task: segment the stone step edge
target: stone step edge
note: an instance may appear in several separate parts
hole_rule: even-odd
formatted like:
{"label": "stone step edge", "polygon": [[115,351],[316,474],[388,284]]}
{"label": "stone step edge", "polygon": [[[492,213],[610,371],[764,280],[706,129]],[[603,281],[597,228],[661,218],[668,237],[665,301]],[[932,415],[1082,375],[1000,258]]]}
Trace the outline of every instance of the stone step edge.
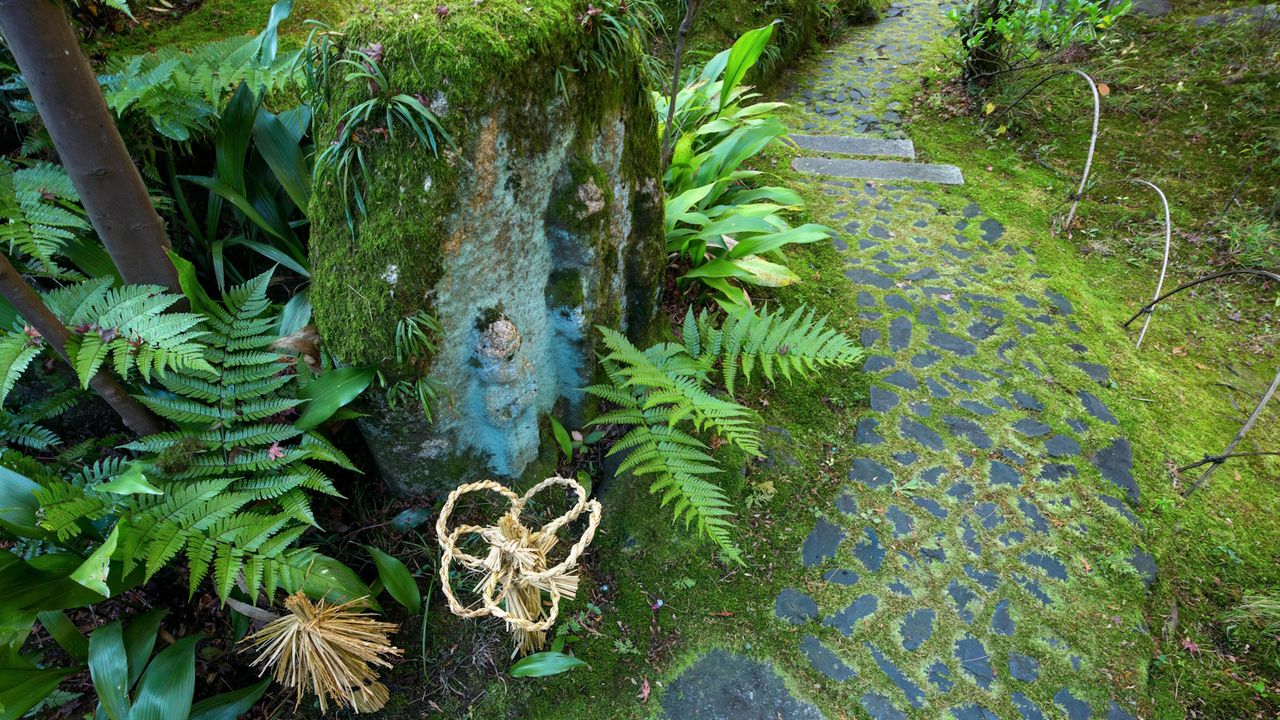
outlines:
{"label": "stone step edge", "polygon": [[910,140],[882,138],[866,136],[845,136],[788,134],[788,139],[801,150],[822,153],[877,157],[899,157],[909,159],[915,159],[914,143]]}
{"label": "stone step edge", "polygon": [[844,159],[802,157],[794,160],[792,164],[793,170],[812,174],[853,179],[876,180],[910,181],[949,185],[963,185],[964,181],[960,168],[951,165],[880,160]]}

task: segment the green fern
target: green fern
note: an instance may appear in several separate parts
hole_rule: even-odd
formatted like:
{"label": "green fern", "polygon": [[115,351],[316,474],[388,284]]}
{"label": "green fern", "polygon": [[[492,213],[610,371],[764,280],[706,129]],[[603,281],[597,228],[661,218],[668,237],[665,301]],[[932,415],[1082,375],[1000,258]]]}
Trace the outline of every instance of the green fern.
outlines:
{"label": "green fern", "polygon": [[686,314],[680,343],[661,343],[641,352],[622,333],[599,327],[608,354],[601,360],[610,383],[587,387],[586,392],[617,407],[594,418],[593,425],[622,425],[630,428],[614,445],[609,454],[627,453],[618,470],[654,478],[649,491],[660,496],[661,506],[671,506],[676,519],[710,537],[730,560],[741,563],[741,552],[732,539],[733,515],[728,497],[711,478],[723,470],[694,432],[712,432],[749,454],[760,455],[759,419],[750,409],[714,392],[716,374],[731,395],[738,375],[749,381],[757,369],[771,384],[779,376],[789,379],[795,374],[803,377],[822,367],[852,367],[863,354],[850,338],[826,326],[812,311],[803,308],[791,313],[734,309],[718,327],[705,311],[696,319],[691,310]]}
{"label": "green fern", "polygon": [[7,243],[10,256],[16,255],[26,262],[28,273],[58,278],[75,278],[82,277],[59,266],[57,260],[71,242],[90,229],[76,191],[62,166],[40,161],[28,168],[16,168],[7,160],[0,161],[0,240]]}

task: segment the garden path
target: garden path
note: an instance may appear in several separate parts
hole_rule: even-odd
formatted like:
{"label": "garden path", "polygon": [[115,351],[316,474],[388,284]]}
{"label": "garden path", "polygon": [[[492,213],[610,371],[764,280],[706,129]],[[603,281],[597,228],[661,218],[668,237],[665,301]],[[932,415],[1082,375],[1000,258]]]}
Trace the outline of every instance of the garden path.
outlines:
{"label": "garden path", "polygon": [[840,229],[835,244],[846,259],[846,276],[858,289],[857,319],[871,383],[870,410],[857,424],[847,487],[824,509],[792,562],[804,567],[803,581],[775,598],[777,632],[791,632],[812,669],[788,668],[819,681],[792,695],[768,665],[722,651],[710,653],[671,683],[662,703],[670,718],[820,718],[834,696],[857,702],[826,717],[997,719],[1134,718],[1143,695],[1152,642],[1141,611],[1145,586],[1154,580],[1155,563],[1140,547],[1139,490],[1133,476],[1131,447],[1106,404],[1112,389],[1104,355],[1082,344],[1069,282],[1040,273],[1033,250],[1007,241],[1002,223],[968,198],[958,168],[915,162],[915,148],[905,136],[892,90],[915,80],[911,66],[944,25],[944,5],[936,0],[894,3],[881,23],[855,29],[821,59],[790,74],[784,97],[801,111],[795,139],[804,153],[794,168],[813,175],[834,202],[830,215],[814,219]]}

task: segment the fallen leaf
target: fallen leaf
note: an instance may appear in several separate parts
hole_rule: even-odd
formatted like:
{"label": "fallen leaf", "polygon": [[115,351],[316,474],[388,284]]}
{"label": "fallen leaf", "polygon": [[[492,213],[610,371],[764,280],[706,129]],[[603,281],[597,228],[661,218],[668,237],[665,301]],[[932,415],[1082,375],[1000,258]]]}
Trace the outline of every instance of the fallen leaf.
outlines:
{"label": "fallen leaf", "polygon": [[985,114],[989,115],[994,112],[996,108],[995,104],[988,102],[985,106]]}
{"label": "fallen leaf", "polygon": [[642,682],[640,690],[637,696],[641,702],[647,702],[650,696],[651,688],[649,681],[645,678]]}
{"label": "fallen leaf", "polygon": [[1197,654],[1199,651],[1198,645],[1189,638],[1184,638],[1182,642],[1182,648],[1188,651],[1193,654]]}
{"label": "fallen leaf", "polygon": [[735,614],[730,611],[716,611],[714,612],[709,612],[707,616],[716,617],[725,617],[723,618],[731,617]]}
{"label": "fallen leaf", "polygon": [[1110,92],[1109,86],[1104,83],[1100,83],[1097,85],[1099,94],[1104,97],[1109,96]]}
{"label": "fallen leaf", "polygon": [[1182,346],[1176,346],[1172,348],[1171,353],[1176,356],[1187,356],[1187,350]]}

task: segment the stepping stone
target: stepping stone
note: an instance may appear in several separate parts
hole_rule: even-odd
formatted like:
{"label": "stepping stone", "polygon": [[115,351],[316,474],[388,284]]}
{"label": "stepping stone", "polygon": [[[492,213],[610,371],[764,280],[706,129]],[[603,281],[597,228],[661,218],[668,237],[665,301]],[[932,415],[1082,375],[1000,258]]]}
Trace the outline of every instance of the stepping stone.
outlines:
{"label": "stepping stone", "polygon": [[672,681],[662,697],[662,719],[667,720],[792,720],[824,720],[823,714],[813,705],[794,697],[770,662],[759,662],[738,654],[715,648],[695,662]]}
{"label": "stepping stone", "polygon": [[945,446],[941,437],[934,431],[920,423],[904,416],[899,423],[899,428],[903,435],[912,439],[930,449],[936,451],[942,451]]}
{"label": "stepping stone", "polygon": [[823,136],[788,134],[789,139],[801,149],[815,152],[852,155],[898,157],[915,159],[915,151],[912,141],[861,137]]}
{"label": "stepping stone", "polygon": [[859,580],[859,576],[853,570],[840,568],[827,571],[823,576],[823,580],[837,585],[846,586],[850,586],[856,584]]}
{"label": "stepping stone", "polygon": [[1157,567],[1154,557],[1136,545],[1127,560],[1134,569],[1142,580],[1146,588],[1149,589],[1153,586],[1157,578]]}
{"label": "stepping stone", "polygon": [[1011,694],[1010,698],[1014,706],[1018,711],[1022,720],[1046,720],[1045,716],[1038,706],[1024,694],[1020,692],[1015,692]]}
{"label": "stepping stone", "polygon": [[818,614],[818,607],[815,601],[807,594],[791,588],[784,588],[778,596],[775,602],[775,614],[778,618],[795,625],[801,625],[816,618]]}
{"label": "stepping stone", "polygon": [[1060,314],[1065,316],[1073,314],[1074,308],[1069,299],[1062,295],[1052,290],[1046,289],[1044,293],[1046,297],[1057,310]]}
{"label": "stepping stone", "polygon": [[1171,10],[1171,4],[1170,0],[1133,0],[1131,7],[1131,12],[1135,14],[1151,17],[1164,17],[1170,14]]}
{"label": "stepping stone", "polygon": [[1018,487],[1021,483],[1022,479],[1020,473],[1014,468],[1003,462],[993,460],[990,465],[989,474],[989,480],[992,485],[1005,485],[1013,487]]}
{"label": "stepping stone", "polygon": [[1012,636],[1015,631],[1015,625],[1010,615],[1010,601],[1005,599],[996,604],[991,624],[992,630],[997,634],[1005,636]]}
{"label": "stepping stone", "polygon": [[994,590],[999,584],[999,577],[997,574],[976,569],[972,565],[966,564],[964,568],[965,573],[973,580],[981,586],[985,591],[990,592]]}
{"label": "stepping stone", "polygon": [[1125,491],[1126,497],[1130,504],[1136,507],[1140,499],[1140,491],[1132,475],[1132,448],[1128,440],[1116,437],[1108,447],[1100,451],[1092,458],[1092,462],[1104,478],[1112,482]]}
{"label": "stepping stone", "polygon": [[969,419],[950,415],[946,415],[941,418],[952,435],[962,437],[969,441],[972,445],[980,449],[987,449],[992,446],[992,442],[988,436],[978,424]]}
{"label": "stepping stone", "polygon": [[834,556],[839,545],[845,538],[843,531],[837,526],[824,518],[819,518],[818,523],[807,537],[802,547],[802,562],[805,567],[813,567]]}
{"label": "stepping stone", "polygon": [[970,703],[950,709],[950,713],[954,720],[1000,720],[999,716],[982,706]]}
{"label": "stepping stone", "polygon": [[1077,391],[1077,396],[1085,409],[1091,416],[1100,421],[1114,425],[1118,425],[1118,421],[1103,401],[1087,391]]}
{"label": "stepping stone", "polygon": [[947,592],[951,599],[957,615],[961,620],[967,624],[972,624],[975,618],[973,611],[968,608],[969,604],[978,598],[977,594],[972,591],[955,580],[952,580],[948,587]]}
{"label": "stepping stone", "polygon": [[898,628],[902,641],[903,648],[909,652],[917,649],[932,636],[936,614],[934,610],[927,608],[913,611],[905,615]]}
{"label": "stepping stone", "polygon": [[870,390],[869,395],[869,401],[870,407],[873,411],[882,412],[886,412],[892,409],[898,404],[899,400],[898,395],[887,389],[873,386]]}
{"label": "stepping stone", "polygon": [[872,642],[864,642],[864,646],[868,649],[880,670],[901,690],[910,704],[918,709],[924,706],[925,692],[907,677],[898,666],[887,657]]}
{"label": "stepping stone", "polygon": [[954,648],[954,654],[964,671],[969,674],[982,689],[989,689],[994,678],[994,674],[986,647],[975,637],[968,635],[956,641]]}
{"label": "stepping stone", "polygon": [[1082,362],[1073,362],[1072,365],[1080,369],[1094,381],[1103,386],[1109,385],[1110,381],[1110,375],[1107,367],[1099,364]]}
{"label": "stepping stone", "polygon": [[1081,451],[1080,445],[1073,439],[1064,435],[1058,434],[1048,439],[1045,443],[1046,450],[1051,457],[1056,458],[1064,458],[1079,455]]}
{"label": "stepping stone", "polygon": [[891,485],[894,479],[893,473],[881,463],[868,458],[856,458],[853,462],[847,476],[849,480],[862,483],[871,489],[875,489]]}
{"label": "stepping stone", "polygon": [[872,692],[867,692],[859,700],[864,709],[873,720],[906,720],[907,716],[904,712],[897,708],[888,697]]}
{"label": "stepping stone", "polygon": [[847,637],[851,635],[857,623],[874,613],[878,607],[878,599],[875,595],[865,594],[856,599],[844,609],[824,619],[823,624],[835,629]]}
{"label": "stepping stone", "polygon": [[1016,680],[1024,682],[1033,682],[1037,680],[1039,675],[1039,662],[1032,657],[1015,652],[1009,652],[1009,673]]}
{"label": "stepping stone", "polygon": [[962,185],[964,181],[960,168],[950,165],[879,160],[832,159],[820,158],[796,158],[792,164],[794,170],[813,174],[871,180],[905,180],[937,184]]}
{"label": "stepping stone", "polygon": [[941,661],[936,661],[928,667],[927,678],[930,684],[943,693],[949,692],[955,686],[949,668]]}
{"label": "stepping stone", "polygon": [[968,341],[949,333],[934,330],[929,333],[928,343],[933,347],[962,356],[972,356],[976,354],[976,347]]}
{"label": "stepping stone", "polygon": [[871,572],[879,572],[886,555],[886,551],[874,530],[869,527],[864,527],[864,534],[865,540],[855,545],[854,552],[856,558]]}
{"label": "stepping stone", "polygon": [[[816,637],[812,635],[806,635],[801,640],[800,647],[814,668],[827,677],[838,682],[846,681],[857,677],[856,672],[845,664],[835,653],[828,648]],[[761,717],[766,720],[773,720],[767,715]],[[728,715],[725,720],[733,720]]]}
{"label": "stepping stone", "polygon": [[1013,429],[1020,434],[1031,438],[1041,437],[1049,433],[1051,428],[1048,424],[1031,418],[1026,418],[1016,421],[1013,425]]}
{"label": "stepping stone", "polygon": [[1065,711],[1065,717],[1069,720],[1087,720],[1091,717],[1092,711],[1088,703],[1076,697],[1067,688],[1063,688],[1054,695],[1054,702]]}

